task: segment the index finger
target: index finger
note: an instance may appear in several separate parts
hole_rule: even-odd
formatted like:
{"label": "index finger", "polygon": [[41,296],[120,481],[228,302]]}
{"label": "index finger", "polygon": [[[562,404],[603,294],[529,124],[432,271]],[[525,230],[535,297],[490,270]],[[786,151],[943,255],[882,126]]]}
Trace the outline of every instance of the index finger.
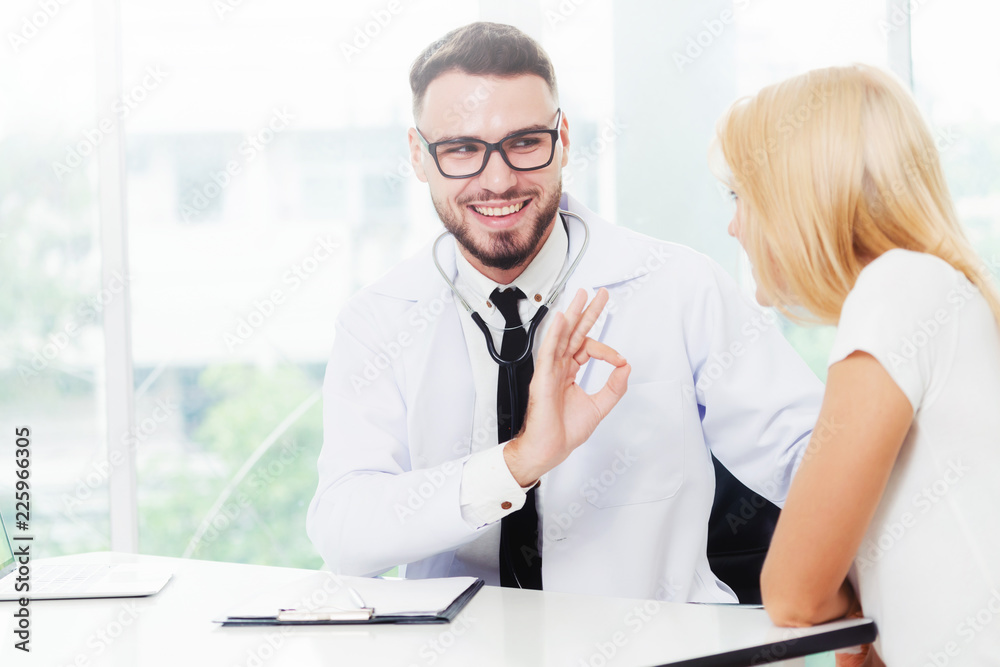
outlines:
{"label": "index finger", "polygon": [[580,319],[583,315],[584,308],[587,304],[587,295],[584,289],[580,287],[574,295],[569,305],[563,312],[567,325],[564,338],[560,340],[557,346],[556,351],[559,356],[565,354],[568,347],[569,337],[575,329]]}
{"label": "index finger", "polygon": [[596,322],[609,300],[609,294],[608,290],[602,287],[598,291],[594,298],[576,323],[569,337],[568,345],[566,349],[571,353],[575,353],[581,346],[590,330]]}
{"label": "index finger", "polygon": [[573,357],[577,364],[582,366],[590,359],[598,359],[604,361],[616,367],[620,367],[626,365],[627,361],[623,355],[615,349],[606,344],[588,337],[584,341],[583,345],[577,350]]}

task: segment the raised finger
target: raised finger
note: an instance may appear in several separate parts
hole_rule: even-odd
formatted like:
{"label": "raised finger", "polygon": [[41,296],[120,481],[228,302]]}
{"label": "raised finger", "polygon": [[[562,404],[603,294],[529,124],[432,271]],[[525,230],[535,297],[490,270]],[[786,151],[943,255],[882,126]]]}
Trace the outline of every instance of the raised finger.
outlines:
{"label": "raised finger", "polygon": [[565,346],[565,342],[568,338],[568,327],[564,314],[556,311],[553,315],[552,322],[547,331],[535,361],[535,373],[545,373],[551,368],[557,355],[557,350]]}
{"label": "raised finger", "polygon": [[579,349],[590,330],[601,314],[609,299],[609,293],[605,288],[601,288],[590,303],[572,329],[569,337],[568,350],[575,351]]}
{"label": "raised finger", "polygon": [[569,336],[574,330],[583,312],[584,306],[586,303],[586,292],[582,288],[577,291],[569,305],[564,312],[567,324],[566,338],[556,350],[557,356],[565,355],[568,347]]}

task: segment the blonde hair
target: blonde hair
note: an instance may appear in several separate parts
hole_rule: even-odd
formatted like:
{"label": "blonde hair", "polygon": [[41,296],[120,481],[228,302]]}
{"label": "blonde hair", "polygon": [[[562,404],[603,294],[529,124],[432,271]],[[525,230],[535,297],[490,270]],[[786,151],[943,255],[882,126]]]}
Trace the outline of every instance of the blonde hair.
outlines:
{"label": "blonde hair", "polygon": [[[954,211],[933,138],[909,92],[892,75],[867,65],[814,70],[760,90],[756,96],[737,101],[717,124],[717,142],[730,172],[725,178],[742,202],[742,241],[756,269],[759,287],[783,313],[798,321],[810,319],[829,324],[837,324],[843,304],[865,264],[890,249],[899,248],[935,255],[966,275],[987,300],[1000,326],[1000,296],[991,276],[966,237]],[[806,317],[798,307],[812,312],[813,318]]]}

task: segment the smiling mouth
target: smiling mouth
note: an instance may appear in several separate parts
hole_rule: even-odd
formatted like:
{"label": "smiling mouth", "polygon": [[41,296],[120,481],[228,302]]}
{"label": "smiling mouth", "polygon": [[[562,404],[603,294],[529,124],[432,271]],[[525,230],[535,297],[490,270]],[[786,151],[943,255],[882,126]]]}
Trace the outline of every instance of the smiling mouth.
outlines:
{"label": "smiling mouth", "polygon": [[479,214],[488,217],[501,217],[513,214],[521,210],[531,199],[527,199],[522,201],[501,207],[479,206],[472,205],[471,208]]}

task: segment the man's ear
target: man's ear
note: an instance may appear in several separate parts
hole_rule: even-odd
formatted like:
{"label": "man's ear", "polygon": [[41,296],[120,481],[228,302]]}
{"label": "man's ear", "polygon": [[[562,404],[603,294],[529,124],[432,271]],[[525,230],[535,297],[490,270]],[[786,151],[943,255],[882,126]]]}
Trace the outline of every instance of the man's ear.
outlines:
{"label": "man's ear", "polygon": [[415,128],[408,129],[408,141],[410,153],[410,162],[416,176],[420,181],[426,183],[428,179],[424,170],[423,161],[423,146]]}
{"label": "man's ear", "polygon": [[566,167],[569,160],[569,150],[570,144],[568,122],[565,112],[561,115],[560,129],[560,138],[563,148],[561,164],[562,167]]}

